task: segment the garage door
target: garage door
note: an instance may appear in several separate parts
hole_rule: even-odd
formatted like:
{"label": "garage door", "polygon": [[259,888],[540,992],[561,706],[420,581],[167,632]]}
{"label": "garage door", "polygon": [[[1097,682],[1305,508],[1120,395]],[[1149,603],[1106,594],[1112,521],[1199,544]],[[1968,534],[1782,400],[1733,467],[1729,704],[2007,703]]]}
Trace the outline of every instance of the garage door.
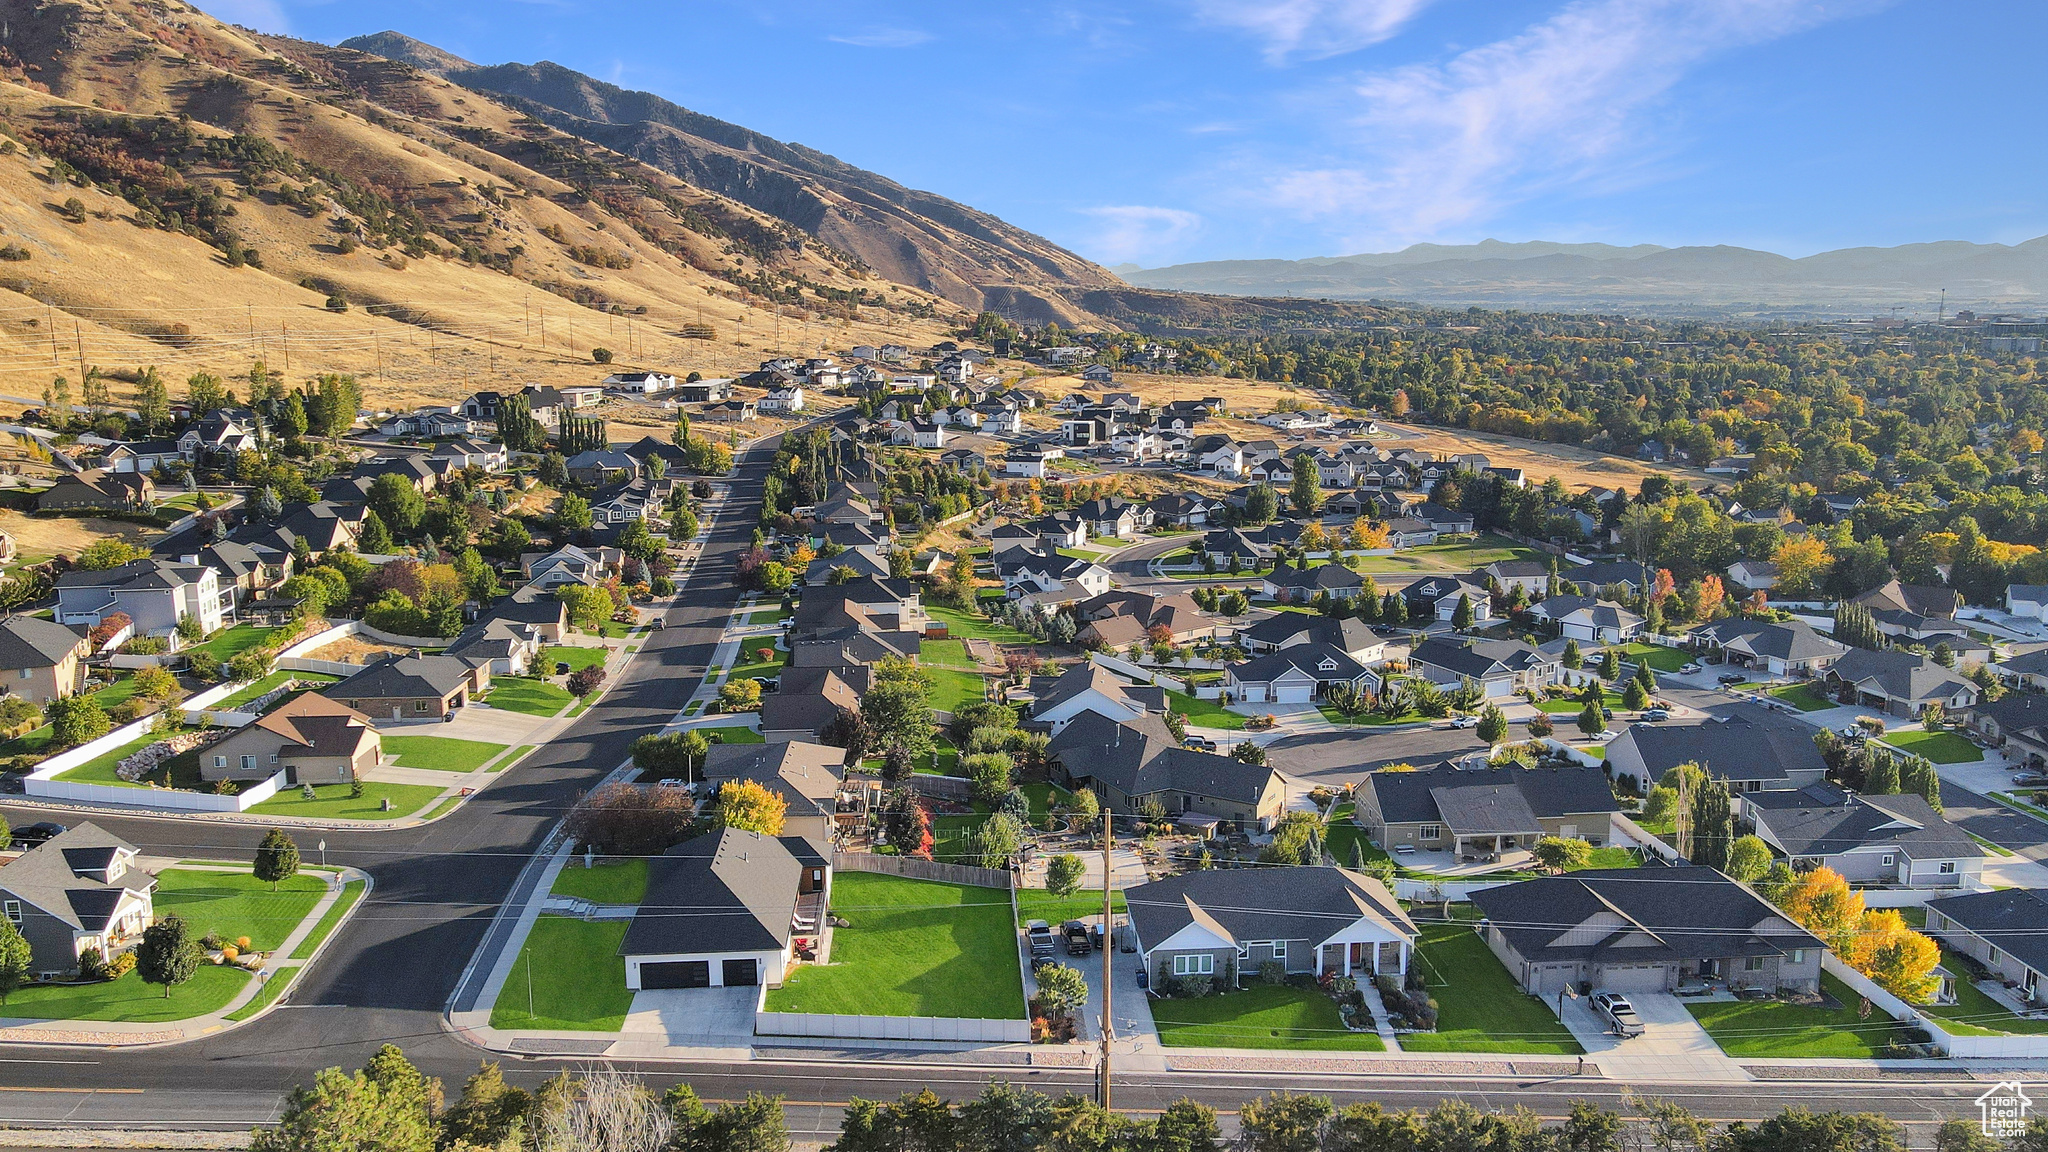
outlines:
{"label": "garage door", "polygon": [[674,962],[644,963],[639,967],[642,990],[702,988],[710,986],[709,961]]}
{"label": "garage door", "polygon": [[723,961],[722,979],[725,986],[750,986],[758,984],[758,961],[752,958],[744,959],[728,959]]}
{"label": "garage door", "polygon": [[1596,990],[1627,993],[1662,991],[1666,986],[1666,970],[1663,965],[1636,966],[1610,965],[1603,968],[1601,981]]}
{"label": "garage door", "polygon": [[1313,694],[1313,685],[1277,685],[1274,690],[1276,702],[1285,703],[1306,703],[1311,701]]}

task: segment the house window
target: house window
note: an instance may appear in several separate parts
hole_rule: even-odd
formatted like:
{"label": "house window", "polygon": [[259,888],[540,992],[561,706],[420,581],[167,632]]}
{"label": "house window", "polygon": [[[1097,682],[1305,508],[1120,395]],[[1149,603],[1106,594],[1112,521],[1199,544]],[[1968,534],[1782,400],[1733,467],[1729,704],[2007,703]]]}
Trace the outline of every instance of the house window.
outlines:
{"label": "house window", "polygon": [[1214,955],[1209,953],[1178,955],[1174,957],[1173,970],[1176,976],[1208,975],[1213,973],[1214,965]]}
{"label": "house window", "polygon": [[217,768],[225,768],[227,764],[226,756],[217,755],[213,757],[213,766]]}
{"label": "house window", "polygon": [[1886,867],[1894,866],[1896,862],[1895,854],[1887,853],[1882,856],[1882,865]]}
{"label": "house window", "polygon": [[33,679],[33,669],[25,668],[20,671],[20,678],[23,680],[29,680]]}
{"label": "house window", "polygon": [[1947,875],[1955,874],[1957,870],[1957,864],[1953,861],[1944,861],[1939,863],[1938,868],[1938,874]]}
{"label": "house window", "polygon": [[1273,960],[1284,960],[1287,953],[1287,943],[1283,940],[1277,940],[1272,942],[1271,947]]}
{"label": "house window", "polygon": [[414,702],[415,711],[419,713],[425,713],[429,711],[429,702],[422,700]]}
{"label": "house window", "polygon": [[1756,972],[1763,971],[1765,967],[1765,959],[1762,957],[1747,957],[1744,961],[1744,971],[1749,972]]}
{"label": "house window", "polygon": [[244,755],[240,757],[241,770],[246,771],[255,771],[257,767],[257,757],[254,755]]}
{"label": "house window", "polygon": [[14,924],[20,924],[23,919],[22,907],[21,902],[14,900],[7,900],[4,904],[4,912],[7,919]]}
{"label": "house window", "polygon": [[1806,951],[1805,949],[1793,949],[1789,955],[1789,962],[1794,965],[1803,964]]}
{"label": "house window", "polygon": [[1441,826],[1436,824],[1428,824],[1421,826],[1418,836],[1422,840],[1437,840],[1441,838],[1442,832]]}

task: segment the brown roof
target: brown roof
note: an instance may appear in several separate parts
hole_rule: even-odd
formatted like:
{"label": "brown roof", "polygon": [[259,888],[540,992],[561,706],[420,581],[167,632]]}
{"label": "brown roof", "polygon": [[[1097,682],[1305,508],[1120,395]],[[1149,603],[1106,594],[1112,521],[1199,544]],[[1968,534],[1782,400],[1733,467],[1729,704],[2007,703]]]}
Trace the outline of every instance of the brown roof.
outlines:
{"label": "brown roof", "polygon": [[360,712],[315,693],[303,693],[257,720],[255,724],[300,746],[313,755],[353,758],[367,741],[377,740],[377,734],[369,718]]}

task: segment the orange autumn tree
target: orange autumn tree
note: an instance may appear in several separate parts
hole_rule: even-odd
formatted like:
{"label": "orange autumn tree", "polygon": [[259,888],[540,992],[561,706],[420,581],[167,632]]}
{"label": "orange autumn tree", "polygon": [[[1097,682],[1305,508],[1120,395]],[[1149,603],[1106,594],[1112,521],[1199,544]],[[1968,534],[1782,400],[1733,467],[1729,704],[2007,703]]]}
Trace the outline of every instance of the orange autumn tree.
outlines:
{"label": "orange autumn tree", "polygon": [[1880,986],[1909,1003],[1922,1004],[1931,1002],[1939,989],[1940,979],[1932,971],[1940,962],[1940,950],[1934,940],[1912,929],[1896,909],[1865,911],[1860,928],[1843,959],[1852,967],[1868,976]]}
{"label": "orange autumn tree", "polygon": [[1800,876],[1780,898],[1779,904],[1791,919],[1821,939],[1830,950],[1845,956],[1854,940],[1864,912],[1864,901],[1838,872],[1826,867],[1819,867]]}

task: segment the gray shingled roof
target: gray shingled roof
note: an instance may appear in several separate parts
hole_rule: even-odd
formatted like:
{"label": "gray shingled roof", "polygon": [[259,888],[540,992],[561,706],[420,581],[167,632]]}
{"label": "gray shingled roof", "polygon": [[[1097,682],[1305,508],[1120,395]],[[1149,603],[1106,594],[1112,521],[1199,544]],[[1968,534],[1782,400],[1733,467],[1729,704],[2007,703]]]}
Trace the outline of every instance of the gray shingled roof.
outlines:
{"label": "gray shingled roof", "polygon": [[1760,831],[1791,856],[1831,855],[1860,847],[1896,845],[1915,859],[1975,859],[1988,855],[1962,828],[1948,822],[1918,795],[1857,796],[1837,805],[1763,808],[1752,813]]}
{"label": "gray shingled roof", "polygon": [[1949,917],[1992,945],[2038,972],[2048,973],[2048,933],[2042,930],[2048,923],[2048,891],[2028,889],[2006,889],[1929,901],[1927,908]]}
{"label": "gray shingled roof", "polygon": [[1915,703],[1945,700],[1974,686],[1958,673],[1918,654],[1896,650],[1878,651],[1854,647],[1835,661],[1830,670],[1831,675],[1853,683],[1874,682],[1893,698]]}
{"label": "gray shingled roof", "polygon": [[1615,748],[1634,747],[1654,779],[1681,763],[1695,762],[1715,777],[1733,781],[1775,781],[1787,779],[1790,772],[1825,770],[1826,762],[1813,742],[1814,727],[1758,705],[1741,703],[1714,708],[1705,720],[1632,725],[1610,745],[1609,760],[1613,761]]}
{"label": "gray shingled roof", "polygon": [[1098,780],[1132,797],[1171,790],[1255,805],[1275,775],[1272,767],[1249,765],[1228,757],[1178,747],[1156,718],[1147,716],[1122,724],[1088,711],[1072,720],[1050,744],[1048,753],[1061,763],[1073,777]]}
{"label": "gray shingled roof", "polygon": [[12,670],[53,666],[71,654],[85,637],[83,631],[45,619],[29,616],[10,616],[0,621],[0,667]]}
{"label": "gray shingled roof", "polygon": [[1370,877],[1338,867],[1306,867],[1199,870],[1127,889],[1125,895],[1131,921],[1144,947],[1153,949],[1202,915],[1225,929],[1236,941],[1299,940],[1322,941],[1365,917],[1412,941],[1419,932],[1384,885]]}
{"label": "gray shingled roof", "polygon": [[1372,789],[1384,819],[1391,823],[1446,822],[1463,831],[1441,804],[1447,796],[1463,818],[1476,824],[1471,830],[1483,834],[1491,829],[1475,826],[1485,818],[1479,809],[1483,804],[1506,804],[1491,794],[1508,791],[1520,796],[1521,810],[1531,818],[1516,830],[1533,828],[1535,818],[1619,811],[1619,806],[1602,769],[1592,767],[1502,768],[1468,772],[1441,765],[1434,769],[1406,772],[1371,772],[1361,782]]}
{"label": "gray shingled roof", "polygon": [[649,884],[619,950],[620,955],[645,955],[755,952],[780,950],[790,937],[803,864],[784,839],[730,827],[671,848],[651,863]]}
{"label": "gray shingled roof", "polygon": [[[1471,893],[1471,901],[1524,959],[1537,964],[1588,960],[1632,963],[1780,955],[1795,949],[1820,948],[1819,940],[1784,917],[1750,891],[1717,871],[1702,866],[1584,871],[1515,883]],[[1587,940],[1568,935],[1569,930],[1602,915],[1619,915],[1628,925]],[[1773,930],[1760,935],[1756,929],[1769,921]]]}

